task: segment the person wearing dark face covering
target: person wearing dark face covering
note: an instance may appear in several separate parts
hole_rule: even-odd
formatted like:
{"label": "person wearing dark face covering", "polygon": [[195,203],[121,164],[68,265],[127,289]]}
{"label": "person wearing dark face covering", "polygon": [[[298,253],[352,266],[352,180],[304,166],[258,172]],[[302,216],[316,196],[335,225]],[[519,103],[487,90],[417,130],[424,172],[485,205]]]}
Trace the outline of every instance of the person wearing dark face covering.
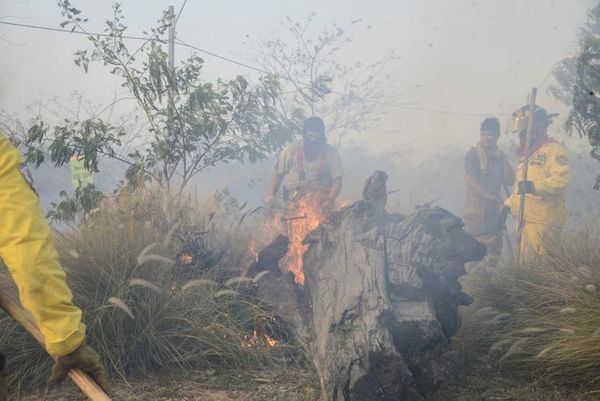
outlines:
{"label": "person wearing dark face covering", "polygon": [[480,140],[477,145],[469,150],[465,157],[465,180],[468,192],[463,215],[466,230],[487,247],[487,255],[499,257],[502,248],[503,225],[498,223],[503,202],[502,187],[508,188],[512,187],[515,177],[515,173],[503,152],[498,148],[497,143],[500,133],[500,124],[496,118],[487,118],[481,123],[480,132]]}
{"label": "person wearing dark face covering", "polygon": [[340,192],[342,185],[342,163],[338,151],[326,142],[324,122],[318,117],[311,117],[304,122],[302,138],[289,144],[280,154],[265,200],[266,206],[271,206],[278,190],[284,180],[283,196],[287,208],[299,202],[305,201],[310,198],[310,203],[318,209],[322,214],[326,215],[332,210],[334,203]]}
{"label": "person wearing dark face covering", "polygon": [[324,122],[318,117],[311,117],[304,122],[302,138],[288,145],[280,154],[265,200],[268,210],[272,210],[272,205],[278,190],[284,179],[283,196],[285,207],[283,219],[286,223],[288,236],[290,243],[286,257],[284,261],[287,270],[294,274],[296,283],[304,284],[303,257],[305,246],[302,242],[308,233],[319,225],[333,209],[334,203],[340,192],[342,184],[342,165],[340,157],[336,149],[332,146],[326,143]]}

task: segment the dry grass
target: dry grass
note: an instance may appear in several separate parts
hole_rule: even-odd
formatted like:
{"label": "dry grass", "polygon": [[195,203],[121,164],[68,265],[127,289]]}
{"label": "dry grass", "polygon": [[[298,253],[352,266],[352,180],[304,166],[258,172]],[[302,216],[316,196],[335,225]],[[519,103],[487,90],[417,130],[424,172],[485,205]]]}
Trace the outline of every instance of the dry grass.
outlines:
{"label": "dry grass", "polygon": [[[140,401],[145,400],[168,401],[180,400],[197,401],[307,401],[317,400],[317,380],[305,371],[289,370],[281,373],[270,372],[257,375],[243,374],[232,376],[216,376],[210,371],[187,375],[183,377],[167,376],[156,377],[152,376],[139,380],[132,381],[129,386],[122,384],[116,386],[112,395],[114,400],[131,401]],[[70,384],[66,384],[61,388],[40,392],[33,392],[20,399],[24,401],[73,401],[86,399]]]}
{"label": "dry grass", "polygon": [[462,355],[454,355],[459,359],[452,362],[451,371],[444,384],[433,394],[426,398],[429,401],[529,401],[597,401],[598,399],[595,395],[558,385],[549,380],[526,378],[515,374],[510,366],[505,369],[485,361],[471,361],[465,364]]}
{"label": "dry grass", "polygon": [[[115,199],[106,201],[75,231],[64,232],[58,236],[57,243],[74,297],[74,302],[84,310],[84,321],[88,327],[88,342],[100,353],[114,380],[124,380],[145,376],[151,373],[184,372],[212,369],[223,371],[263,369],[289,362],[290,348],[283,343],[271,349],[260,345],[248,346],[247,339],[257,321],[265,322],[268,330],[284,331],[253,296],[252,281],[233,278],[240,275],[241,266],[228,263],[247,259],[247,242],[234,248],[231,244],[245,241],[242,236],[235,238],[236,227],[225,221],[219,222],[220,215],[235,216],[232,212],[218,209],[224,205],[214,202],[212,208],[201,209],[189,200],[177,204],[169,197],[155,189],[144,189],[133,192],[123,189]],[[17,390],[43,385],[52,362],[31,339],[7,318],[0,321],[0,349],[8,351],[12,386]],[[193,255],[193,263],[183,265],[179,260],[182,250]],[[221,197],[221,203],[228,202],[227,208],[235,207],[230,199]]]}
{"label": "dry grass", "polygon": [[468,281],[469,291],[476,297],[477,305],[466,318],[465,326],[461,332],[462,346],[472,354],[483,351],[488,354],[489,360],[529,377],[535,377],[584,389],[588,394],[600,394],[600,291],[600,234],[597,230],[587,229],[551,245],[549,253],[531,261],[524,268],[503,265],[494,275],[471,277]]}

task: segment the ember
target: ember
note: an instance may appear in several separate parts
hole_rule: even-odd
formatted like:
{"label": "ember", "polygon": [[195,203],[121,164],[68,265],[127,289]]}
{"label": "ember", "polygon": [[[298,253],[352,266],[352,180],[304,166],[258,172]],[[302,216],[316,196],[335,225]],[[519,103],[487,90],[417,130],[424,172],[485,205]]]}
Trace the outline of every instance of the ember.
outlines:
{"label": "ember", "polygon": [[193,257],[190,255],[185,253],[181,255],[180,260],[181,264],[184,265],[188,265],[192,264],[193,261]]}
{"label": "ember", "polygon": [[249,348],[251,347],[255,347],[262,344],[270,348],[278,344],[278,341],[270,337],[264,330],[260,335],[257,330],[258,329],[254,329],[252,336],[246,336],[242,344],[244,346]]}

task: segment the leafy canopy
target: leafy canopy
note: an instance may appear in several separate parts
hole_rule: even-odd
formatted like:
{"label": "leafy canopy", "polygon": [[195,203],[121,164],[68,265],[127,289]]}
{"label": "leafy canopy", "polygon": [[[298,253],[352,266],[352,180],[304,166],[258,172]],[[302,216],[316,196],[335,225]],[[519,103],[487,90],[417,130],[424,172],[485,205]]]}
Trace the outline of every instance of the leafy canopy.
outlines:
{"label": "leafy canopy", "polygon": [[[92,49],[76,51],[74,63],[87,72],[93,62],[99,62],[110,69],[110,73],[118,77],[137,103],[147,126],[141,146],[126,155],[120,155],[123,137],[128,134],[120,127],[98,117],[81,120],[64,119],[62,123],[52,126],[38,118],[30,129],[25,142],[28,147],[27,160],[39,166],[48,159],[58,166],[65,165],[73,155],[84,156],[86,169],[97,171],[100,157],[112,157],[131,165],[126,176],[132,181],[141,182],[150,178],[169,188],[176,182],[180,193],[193,177],[210,167],[222,162],[256,162],[277,150],[291,138],[289,124],[281,118],[275,107],[280,95],[280,86],[276,75],[267,75],[259,78],[255,86],[241,75],[229,80],[218,79],[215,83],[202,80],[203,59],[195,55],[190,56],[173,69],[169,67],[167,54],[162,48],[164,34],[170,22],[166,13],[148,35],[149,39],[138,49],[131,49],[127,44],[125,19],[119,3],[113,5],[113,20],[106,21],[105,36],[88,34]],[[68,0],[60,0],[58,3],[65,20],[60,26],[85,31],[84,25],[87,20]]]}
{"label": "leafy canopy", "polygon": [[[556,98],[572,107],[566,122],[566,127],[569,133],[575,132],[582,137],[586,137],[592,148],[590,153],[593,158],[600,160],[600,3],[589,12],[588,21],[581,33],[579,41],[579,51],[577,55],[561,61],[554,72],[557,83],[550,88],[550,93]],[[596,180],[595,189],[600,189],[600,175]]]}

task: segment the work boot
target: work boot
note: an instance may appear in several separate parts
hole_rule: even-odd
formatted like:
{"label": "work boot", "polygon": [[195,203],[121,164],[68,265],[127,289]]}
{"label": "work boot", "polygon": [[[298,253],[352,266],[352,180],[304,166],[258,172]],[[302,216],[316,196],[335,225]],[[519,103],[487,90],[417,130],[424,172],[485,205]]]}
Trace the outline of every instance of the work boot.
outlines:
{"label": "work boot", "polygon": [[7,401],[8,386],[7,381],[5,366],[5,356],[2,354],[0,354],[0,401]]}

